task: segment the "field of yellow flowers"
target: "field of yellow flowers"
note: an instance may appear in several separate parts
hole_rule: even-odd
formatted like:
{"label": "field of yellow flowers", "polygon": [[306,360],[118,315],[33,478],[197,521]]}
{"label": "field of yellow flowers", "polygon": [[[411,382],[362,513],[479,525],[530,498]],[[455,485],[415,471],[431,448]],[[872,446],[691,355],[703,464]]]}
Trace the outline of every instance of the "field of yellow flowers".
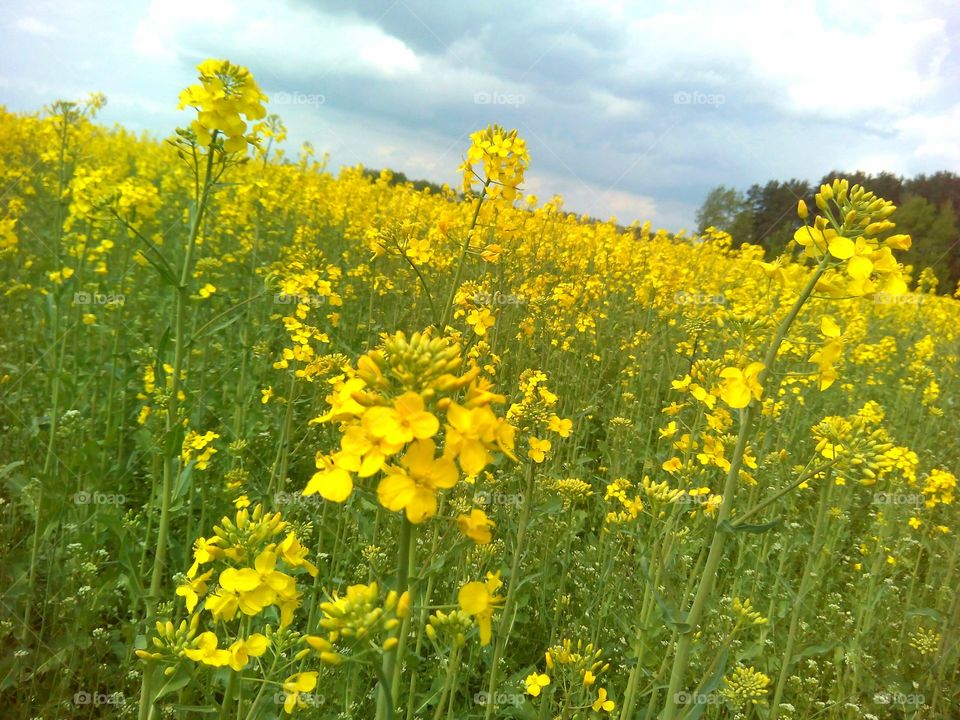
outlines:
{"label": "field of yellow flowers", "polygon": [[35,116],[0,112],[0,354],[1,706],[3,718],[355,718],[366,720],[545,718],[931,719],[960,718],[960,544],[955,499],[960,453],[960,300],[934,293],[929,273],[897,261],[912,239],[896,232],[893,205],[841,179],[820,188],[814,207],[798,204],[795,240],[776,258],[710,229],[700,238],[592,221],[522,193],[530,155],[518,133],[495,126],[476,132],[463,150],[463,186],[431,193],[350,167],[331,175],[309,146],[288,156],[283,124],[246,68],[209,59],[180,98],[185,126],[164,142],[95,124],[102,95],[83,103],[58,102]]}

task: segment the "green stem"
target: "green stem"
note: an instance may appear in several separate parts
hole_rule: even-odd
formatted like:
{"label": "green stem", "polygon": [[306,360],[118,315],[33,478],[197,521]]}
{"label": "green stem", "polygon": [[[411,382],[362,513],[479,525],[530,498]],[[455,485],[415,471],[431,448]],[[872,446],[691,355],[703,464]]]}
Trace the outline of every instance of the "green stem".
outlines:
{"label": "green stem", "polygon": [[509,629],[512,622],[511,617],[515,600],[515,593],[518,582],[519,569],[524,547],[528,522],[532,506],[534,482],[534,469],[531,463],[527,471],[527,482],[517,535],[507,592],[497,633],[497,638],[494,649],[487,691],[488,701],[485,712],[485,720],[489,720],[493,717],[498,677],[498,666],[508,641]]}
{"label": "green stem", "polygon": [[[668,688],[663,720],[675,720],[678,706],[677,699],[685,674],[694,633],[698,627],[713,587],[722,558],[724,546],[729,533],[721,529],[721,525],[729,520],[731,515],[739,478],[740,469],[748,442],[756,403],[752,402],[741,411],[739,433],[724,486],[721,504],[719,508],[707,559],[692,605],[685,619],[686,629],[680,635],[674,656]],[[826,252],[788,313],[781,322],[765,356],[764,366],[757,379],[762,388],[775,361],[780,347],[789,329],[826,269],[830,257]]]}
{"label": "green stem", "polygon": [[[193,216],[175,297],[174,357],[171,386],[166,415],[164,442],[165,447],[172,439],[179,423],[179,395],[181,384],[181,374],[184,362],[186,307],[189,300],[188,283],[192,271],[193,255],[213,181],[213,169],[215,132],[209,148],[205,175],[202,188],[196,195],[196,208]],[[179,448],[172,448],[170,457],[164,457],[157,544],[149,591],[145,599],[146,607],[146,623],[148,627],[155,615],[157,598],[160,594],[164,568],[166,564],[173,486],[180,469]],[[151,715],[149,692],[152,671],[149,667],[145,670],[141,692],[139,714],[140,720],[145,720]]]}
{"label": "green stem", "polygon": [[[406,647],[406,635],[409,625],[409,614],[401,623],[398,646],[384,654],[382,666],[379,670],[381,683],[389,678],[389,683],[378,698],[376,719],[381,720],[385,717],[393,718],[394,706],[397,700],[402,663],[398,661]],[[400,595],[409,590],[410,572],[415,553],[416,534],[412,523],[404,515],[398,541],[398,560],[395,590]]]}
{"label": "green stem", "polygon": [[460,650],[460,646],[455,646],[451,652],[442,690],[433,716],[433,720],[441,720],[444,712],[448,697],[453,686],[453,679],[455,676]]}
{"label": "green stem", "polygon": [[794,599],[787,639],[782,658],[780,670],[771,707],[770,720],[776,720],[780,713],[779,709],[790,668],[803,600],[809,590],[813,574],[813,566],[818,554],[826,518],[831,485],[831,481],[829,477],[822,480],[820,499],[814,534],[807,555],[802,577],[798,591]]}
{"label": "green stem", "polygon": [[487,187],[489,180],[484,185],[483,189],[477,199],[472,218],[471,223],[466,233],[459,257],[454,277],[453,283],[448,300],[443,310],[439,330],[443,330],[448,322],[455,300],[462,276],[463,269],[470,244],[478,219],[482,204],[487,194]]}

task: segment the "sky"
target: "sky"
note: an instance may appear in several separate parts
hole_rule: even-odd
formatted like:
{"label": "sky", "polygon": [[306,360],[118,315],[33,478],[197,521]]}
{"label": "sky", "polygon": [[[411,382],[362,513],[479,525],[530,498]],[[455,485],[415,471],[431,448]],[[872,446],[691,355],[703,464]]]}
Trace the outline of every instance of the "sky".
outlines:
{"label": "sky", "polygon": [[960,169],[960,7],[955,0],[734,1],[692,0],[553,0],[541,3],[488,0],[479,4],[429,0],[127,0],[121,3],[80,0],[7,1],[0,8],[0,106],[33,113],[58,98],[76,99],[98,90],[109,98],[99,120],[166,137],[190,120],[188,111],[176,111],[178,91],[195,81],[195,65],[211,56],[248,66],[289,129],[288,152],[294,156],[305,139],[330,156],[330,168],[360,164],[403,171],[408,177],[454,183],[472,132],[494,122],[517,130],[527,141],[532,161],[523,190],[545,200],[562,194],[567,209],[627,224],[638,219],[672,231],[694,228],[696,211],[711,188],[721,184],[745,189],[753,183],[796,178],[815,181],[834,168],[907,175]]}

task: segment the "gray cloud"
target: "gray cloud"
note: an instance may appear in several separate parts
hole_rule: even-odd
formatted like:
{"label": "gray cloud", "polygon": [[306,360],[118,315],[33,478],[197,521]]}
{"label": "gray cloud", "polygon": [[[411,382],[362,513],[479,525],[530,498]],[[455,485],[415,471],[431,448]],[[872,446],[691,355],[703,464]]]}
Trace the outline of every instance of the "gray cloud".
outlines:
{"label": "gray cloud", "polygon": [[[960,90],[956,85],[958,23],[945,0],[906,5],[889,0],[852,0],[841,8],[752,0],[734,9],[718,0],[678,0],[642,11],[619,0],[562,0],[546,5],[492,0],[482,5],[459,6],[418,0],[364,2],[287,0],[273,3],[268,11],[250,0],[140,2],[107,11],[96,3],[76,0],[6,6],[0,13],[0,99],[16,109],[32,109],[58,95],[103,89],[113,100],[106,118],[166,134],[182,117],[173,112],[177,91],[193,79],[192,65],[207,56],[225,56],[250,67],[266,91],[324,98],[322,103],[273,106],[286,119],[293,143],[308,139],[331,152],[334,164],[388,165],[411,175],[452,182],[470,132],[491,122],[518,128],[531,149],[530,187],[543,197],[562,192],[570,209],[628,222],[636,218],[669,228],[691,227],[694,211],[709,188],[718,184],[742,186],[772,178],[817,178],[835,166],[912,173],[960,166],[953,120],[960,117]],[[839,71],[858,78],[846,86],[828,76]]]}

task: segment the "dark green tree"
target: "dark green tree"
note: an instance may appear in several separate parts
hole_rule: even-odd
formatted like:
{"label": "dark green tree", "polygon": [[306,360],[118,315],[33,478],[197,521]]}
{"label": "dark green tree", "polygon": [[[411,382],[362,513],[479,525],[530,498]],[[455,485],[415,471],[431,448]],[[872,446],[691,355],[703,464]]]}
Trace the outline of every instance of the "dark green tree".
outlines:
{"label": "dark green tree", "polygon": [[702,233],[705,229],[711,226],[731,234],[735,244],[740,244],[750,241],[752,230],[752,223],[745,197],[741,192],[732,187],[718,186],[710,191],[696,215],[698,231]]}

